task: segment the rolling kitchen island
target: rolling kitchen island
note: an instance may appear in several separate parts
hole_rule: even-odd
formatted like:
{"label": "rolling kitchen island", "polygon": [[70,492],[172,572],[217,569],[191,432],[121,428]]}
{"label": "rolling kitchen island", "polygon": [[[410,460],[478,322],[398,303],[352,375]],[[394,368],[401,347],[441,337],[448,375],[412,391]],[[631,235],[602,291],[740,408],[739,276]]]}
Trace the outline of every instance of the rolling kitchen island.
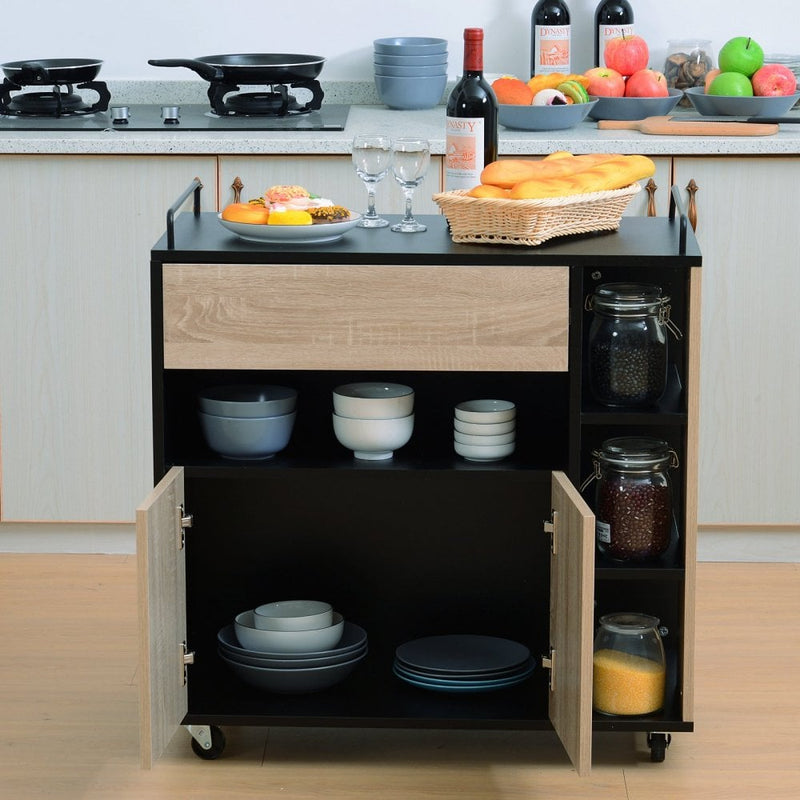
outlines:
{"label": "rolling kitchen island", "polygon": [[[224,230],[215,213],[200,211],[200,186],[194,188],[195,209],[178,214],[150,254],[155,489],[137,511],[141,636],[141,753],[143,766],[151,767],[181,724],[190,731],[195,752],[207,759],[222,754],[225,725],[457,727],[556,730],[580,774],[591,769],[591,730],[647,731],[653,760],[661,761],[671,732],[692,731],[701,252],[684,215],[624,218],[618,232],[552,240],[539,248],[453,244],[442,216],[425,216],[428,232],[410,235],[356,228],[329,245],[252,244]],[[298,597],[322,599],[368,632],[369,654],[341,684],[305,695],[272,694],[241,683],[217,654],[217,633],[240,612],[265,602]],[[640,411],[603,408],[591,400],[586,383],[586,352],[590,317],[584,301],[599,283],[620,280],[657,283],[671,299],[671,318],[685,336],[670,348],[669,388],[658,406]],[[653,563],[619,563],[595,555],[593,503],[576,488],[592,473],[592,452],[610,435],[662,437],[677,452],[670,550]],[[592,713],[592,649],[596,620],[603,614],[629,609],[654,614],[666,628],[667,688],[664,710],[644,717],[615,717]],[[513,638],[528,647],[538,663],[529,680],[508,689],[470,694],[439,693],[409,686],[391,673],[396,647],[411,638],[444,633],[474,633]],[[217,458],[203,441],[196,410],[196,392],[209,385],[245,382],[279,383],[299,390],[296,425],[289,446],[270,460],[245,462]],[[331,423],[331,390],[341,383],[367,379],[403,382],[416,390],[413,438],[387,462],[359,462],[334,439]],[[453,453],[452,414],[456,402],[482,397],[510,399],[517,405],[516,451],[507,459],[488,463],[468,462]]]}

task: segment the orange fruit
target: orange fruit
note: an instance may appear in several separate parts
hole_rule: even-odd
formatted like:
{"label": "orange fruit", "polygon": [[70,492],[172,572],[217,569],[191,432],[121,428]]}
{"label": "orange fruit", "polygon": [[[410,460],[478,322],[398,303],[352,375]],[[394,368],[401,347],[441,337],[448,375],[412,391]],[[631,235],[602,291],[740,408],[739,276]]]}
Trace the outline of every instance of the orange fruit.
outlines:
{"label": "orange fruit", "polygon": [[247,203],[232,203],[225,207],[222,212],[222,218],[228,221],[243,223],[258,224],[267,224],[270,214],[269,210],[263,206],[255,205]]}
{"label": "orange fruit", "polygon": [[494,81],[491,85],[499,104],[530,105],[533,98],[533,93],[526,83],[512,76],[502,76]]}

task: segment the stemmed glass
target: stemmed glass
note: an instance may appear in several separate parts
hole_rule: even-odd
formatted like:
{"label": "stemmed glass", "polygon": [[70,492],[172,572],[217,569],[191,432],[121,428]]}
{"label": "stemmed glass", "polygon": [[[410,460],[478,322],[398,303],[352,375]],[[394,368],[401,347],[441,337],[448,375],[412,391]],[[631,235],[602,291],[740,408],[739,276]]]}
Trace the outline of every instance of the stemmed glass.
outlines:
{"label": "stemmed glass", "polygon": [[352,157],[355,168],[358,175],[364,183],[368,194],[368,210],[356,225],[368,228],[376,228],[388,226],[389,221],[380,217],[375,210],[375,199],[377,184],[386,177],[391,167],[392,159],[392,142],[389,136],[374,134],[368,135],[358,135],[354,137],[352,148]]}
{"label": "stemmed glass", "polygon": [[401,138],[395,140],[393,146],[394,159],[392,165],[392,170],[396,181],[401,185],[405,198],[405,216],[401,221],[391,227],[392,231],[404,233],[413,233],[427,230],[426,226],[415,219],[412,214],[412,202],[415,188],[423,181],[430,162],[430,145],[427,140],[415,138]]}

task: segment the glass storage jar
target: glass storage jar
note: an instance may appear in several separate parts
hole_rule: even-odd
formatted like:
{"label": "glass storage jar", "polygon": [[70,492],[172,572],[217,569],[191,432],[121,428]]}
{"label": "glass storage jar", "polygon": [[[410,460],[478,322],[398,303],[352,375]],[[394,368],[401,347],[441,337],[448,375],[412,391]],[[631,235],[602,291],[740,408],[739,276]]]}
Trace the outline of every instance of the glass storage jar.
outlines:
{"label": "glass storage jar", "polygon": [[[694,87],[704,87],[706,76],[715,66],[715,56],[710,39],[684,39],[668,40],[667,54],[663,71],[669,88],[683,90]],[[681,106],[692,107],[691,102],[687,96],[683,96],[679,102]]]}
{"label": "glass storage jar", "polygon": [[598,712],[611,715],[641,715],[653,713],[663,708],[665,692],[666,664],[663,644],[659,629],[659,618],[641,613],[624,612],[604,615],[600,619],[600,624],[595,638],[593,660],[593,708]]}
{"label": "glass storage jar", "polygon": [[677,455],[665,441],[647,437],[613,437],[604,441],[600,449],[593,452],[595,470],[583,488],[593,479],[597,481],[595,496],[596,538],[598,550],[612,559],[623,561],[645,561],[658,558],[669,548],[672,524],[672,490],[668,472],[669,468],[678,466]]}
{"label": "glass storage jar", "polygon": [[678,329],[669,323],[669,297],[663,297],[661,287],[649,284],[627,283],[600,284],[587,299],[586,308],[595,312],[589,331],[588,352],[589,378],[590,389],[594,399],[606,406],[645,406],[657,403],[666,390],[668,350],[665,328]]}

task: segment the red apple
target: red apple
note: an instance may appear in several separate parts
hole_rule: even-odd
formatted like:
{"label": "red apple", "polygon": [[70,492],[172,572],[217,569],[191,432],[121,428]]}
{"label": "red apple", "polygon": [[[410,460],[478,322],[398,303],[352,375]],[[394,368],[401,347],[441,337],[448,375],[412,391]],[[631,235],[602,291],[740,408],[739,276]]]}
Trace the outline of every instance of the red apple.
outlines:
{"label": "red apple", "polygon": [[605,65],[624,76],[629,76],[638,71],[647,67],[649,62],[649,51],[647,43],[640,35],[623,35],[609,40],[605,46],[604,55]]}
{"label": "red apple", "polygon": [[623,97],[625,89],[625,81],[622,75],[618,72],[607,67],[598,67],[587,70],[583,75],[589,80],[586,89],[589,95],[601,97]]}
{"label": "red apple", "polygon": [[669,91],[666,79],[663,73],[649,68],[640,70],[631,75],[626,81],[625,94],[626,97],[668,97]]}
{"label": "red apple", "polygon": [[788,96],[794,94],[797,88],[797,80],[793,72],[783,64],[765,64],[752,75],[751,79],[755,96]]}

